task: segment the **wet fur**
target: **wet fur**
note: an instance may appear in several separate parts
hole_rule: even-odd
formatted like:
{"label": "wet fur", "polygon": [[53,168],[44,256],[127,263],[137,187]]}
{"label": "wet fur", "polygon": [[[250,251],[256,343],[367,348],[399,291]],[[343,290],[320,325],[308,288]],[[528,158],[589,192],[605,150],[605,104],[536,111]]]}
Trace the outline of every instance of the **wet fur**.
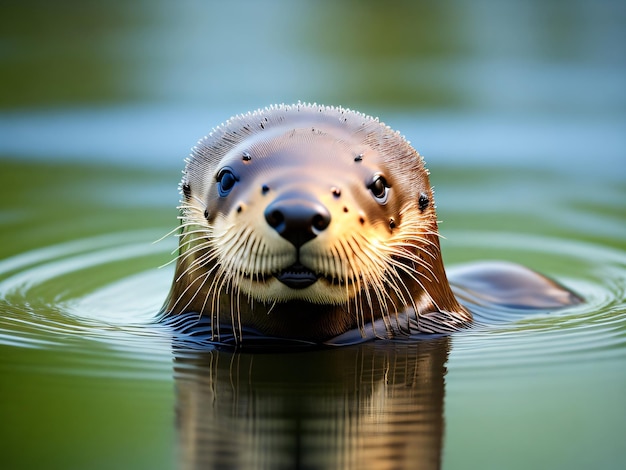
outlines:
{"label": "wet fur", "polygon": [[[301,104],[293,106],[277,106],[233,118],[200,141],[188,159],[181,187],[179,246],[174,281],[163,311],[168,314],[191,312],[210,317],[214,333],[219,336],[220,325],[227,325],[240,335],[244,328],[252,328],[268,335],[321,341],[382,318],[386,329],[376,333],[382,337],[408,333],[410,320],[422,332],[450,332],[470,325],[472,315],[458,303],[449,286],[441,256],[433,194],[422,158],[403,137],[375,119],[346,109]],[[251,155],[252,163],[258,165],[284,154],[294,160],[277,160],[276,171],[291,171],[314,180],[315,166],[331,164],[311,154],[310,149],[323,149],[346,158],[337,167],[348,174],[341,184],[341,196],[332,196],[330,179],[327,193],[318,184],[313,191],[331,211],[333,221],[328,231],[302,246],[300,254],[303,263],[325,277],[303,290],[288,289],[271,275],[294,262],[295,252],[265,222],[261,211],[281,189],[281,181],[273,181],[272,172],[253,174],[243,184],[254,184],[256,192],[218,197],[215,187],[216,174],[226,160],[237,166],[240,155]],[[366,191],[363,176],[374,171],[383,173],[391,185],[388,204],[378,205]],[[265,197],[261,188],[266,180],[272,189]],[[241,163],[241,171],[247,176],[248,167]],[[294,168],[283,170],[287,163]]]}

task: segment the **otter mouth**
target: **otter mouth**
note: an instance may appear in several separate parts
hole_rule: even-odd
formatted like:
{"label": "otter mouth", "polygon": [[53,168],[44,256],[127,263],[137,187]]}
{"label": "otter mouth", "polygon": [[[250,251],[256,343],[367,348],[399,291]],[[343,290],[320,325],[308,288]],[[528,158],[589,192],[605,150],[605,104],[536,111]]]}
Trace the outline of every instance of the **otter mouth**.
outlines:
{"label": "otter mouth", "polygon": [[275,278],[287,286],[293,289],[303,289],[312,285],[320,279],[326,280],[329,284],[339,286],[352,285],[355,281],[355,279],[349,279],[347,280],[333,276],[327,276],[316,272],[299,263],[294,263],[294,264],[273,275]]}
{"label": "otter mouth", "polygon": [[303,289],[314,284],[321,276],[308,268],[298,263],[296,263],[278,272],[275,276],[280,282],[293,289]]}
{"label": "otter mouth", "polygon": [[[320,279],[325,280],[329,285],[340,286],[353,285],[357,280],[354,278],[346,279],[331,275],[325,275],[314,271],[299,263],[298,262],[273,274],[247,273],[243,273],[243,277],[252,281],[263,283],[267,282],[272,277],[278,280],[285,285],[293,289],[303,289],[312,285]],[[362,280],[361,275],[358,280]]]}

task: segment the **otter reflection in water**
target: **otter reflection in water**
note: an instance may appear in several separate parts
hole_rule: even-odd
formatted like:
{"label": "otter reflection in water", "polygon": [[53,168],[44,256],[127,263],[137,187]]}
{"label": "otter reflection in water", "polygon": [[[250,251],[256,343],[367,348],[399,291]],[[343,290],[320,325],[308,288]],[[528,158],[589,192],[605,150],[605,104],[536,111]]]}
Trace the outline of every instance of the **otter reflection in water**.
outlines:
{"label": "otter reflection in water", "polygon": [[444,418],[444,376],[450,338],[442,337],[418,342],[371,342],[348,347],[313,350],[245,353],[239,350],[195,350],[187,348],[175,349],[175,371],[177,394],[177,423],[179,435],[181,468],[333,468],[350,469],[419,468],[440,469]]}

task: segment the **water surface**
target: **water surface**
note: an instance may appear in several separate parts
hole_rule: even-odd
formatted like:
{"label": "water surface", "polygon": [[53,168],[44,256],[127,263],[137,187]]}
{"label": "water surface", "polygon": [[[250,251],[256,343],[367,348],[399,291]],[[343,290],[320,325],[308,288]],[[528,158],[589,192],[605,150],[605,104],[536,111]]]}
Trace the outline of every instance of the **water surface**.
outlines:
{"label": "water surface", "polygon": [[[12,201],[34,201],[28,204],[4,203],[3,259],[0,263],[2,369],[2,415],[14,431],[4,437],[5,459],[26,466],[45,460],[60,467],[133,465],[168,468],[173,462],[231,464],[294,462],[329,467],[379,462],[428,462],[436,469],[442,461],[453,466],[468,458],[497,465],[516,453],[529,452],[537,464],[551,458],[554,464],[584,467],[580,458],[614,464],[624,428],[622,401],[626,385],[623,369],[626,352],[626,262],[620,210],[610,202],[625,195],[620,185],[594,188],[607,199],[603,215],[554,198],[551,174],[534,174],[532,197],[546,201],[529,211],[528,205],[493,201],[481,210],[471,210],[473,200],[481,201],[485,190],[468,171],[434,166],[446,261],[453,268],[471,260],[502,259],[520,262],[553,276],[585,297],[586,304],[537,316],[483,311],[475,328],[444,339],[406,344],[369,344],[320,352],[250,353],[190,348],[177,342],[153,321],[171,283],[172,267],[157,268],[169,260],[176,244],[173,237],[153,244],[175,225],[176,172],[6,162],[1,186],[12,187]],[[491,192],[508,190],[511,168],[490,169]],[[16,181],[38,181],[42,194],[55,194],[55,198],[34,196],[32,187]],[[133,195],[142,192],[160,194],[163,204]],[[576,449],[602,435],[582,456]],[[26,442],[39,442],[32,452],[24,453]],[[498,441],[498,452],[488,450]],[[550,221],[548,213],[561,213]],[[592,220],[598,230],[588,230]]]}

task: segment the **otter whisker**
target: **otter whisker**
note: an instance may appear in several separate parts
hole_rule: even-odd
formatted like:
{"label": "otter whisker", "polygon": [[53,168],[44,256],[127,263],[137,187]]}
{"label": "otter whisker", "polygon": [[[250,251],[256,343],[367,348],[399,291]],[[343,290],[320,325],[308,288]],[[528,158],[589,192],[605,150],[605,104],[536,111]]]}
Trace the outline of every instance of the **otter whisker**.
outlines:
{"label": "otter whisker", "polygon": [[211,326],[213,333],[219,328],[219,322],[220,302],[221,298],[220,293],[220,287],[223,283],[223,273],[217,270],[208,289],[204,305],[206,305],[206,301],[211,300],[210,310],[211,318]]}
{"label": "otter whisker", "polygon": [[212,236],[212,232],[207,227],[201,226],[195,223],[190,223],[182,226],[182,229],[180,233],[176,235],[180,239],[179,242],[182,246],[185,246],[196,241],[197,238],[208,238]]}
{"label": "otter whisker", "polygon": [[[184,262],[188,261],[193,262],[201,258],[206,258],[204,251],[209,250],[212,254],[215,250],[213,244],[210,240],[208,240],[203,242],[196,245],[184,247],[179,254],[175,259],[177,261]],[[197,253],[201,253],[200,257],[194,257]]]}
{"label": "otter whisker", "polygon": [[[233,333],[237,342],[241,342],[241,335],[240,320],[238,320],[240,312],[239,291],[237,287],[237,283],[231,282],[230,285],[230,306],[231,326],[233,330]],[[234,307],[236,302],[236,308]]]}
{"label": "otter whisker", "polygon": [[[419,280],[416,275],[424,275],[423,273],[410,269],[404,264],[396,261],[392,255],[399,256],[403,258],[409,259],[426,268],[432,273],[431,267],[418,257],[407,251],[399,252],[395,249],[387,257],[380,257],[377,252],[368,253],[372,258],[372,264],[379,260],[389,265],[387,269],[388,274],[387,281],[400,300],[401,304],[412,306],[416,315],[419,310],[414,299],[405,283],[396,271],[396,269],[400,269],[424,290],[426,290],[423,284]],[[396,318],[398,318],[398,311],[396,306]],[[393,302],[391,302],[391,305],[397,305]]]}
{"label": "otter whisker", "polygon": [[209,276],[208,274],[199,276],[192,280],[179,296],[176,300],[173,305],[173,310],[177,309],[175,308],[185,295],[196,283],[200,282],[198,287],[191,297],[187,302],[182,308],[178,309],[181,313],[186,311],[201,290]]}
{"label": "otter whisker", "polygon": [[392,240],[386,245],[390,249],[405,249],[412,248],[424,254],[432,259],[436,259],[437,255],[422,245],[428,244],[428,240],[417,236],[412,237],[405,237],[401,240]]}
{"label": "otter whisker", "polygon": [[[217,258],[217,254],[212,251],[208,251],[199,257],[192,260],[187,268],[176,278],[176,282],[179,282],[182,278],[187,277],[211,265],[211,262]],[[212,272],[217,267],[214,263],[209,269],[208,273]]]}
{"label": "otter whisker", "polygon": [[276,306],[278,302],[276,301],[274,301],[270,306],[266,313],[267,316],[269,316]]}
{"label": "otter whisker", "polygon": [[155,240],[151,243],[154,244],[158,243],[171,236],[173,236],[178,232],[179,232],[181,228],[180,225],[176,227],[167,232],[167,233],[156,240]]}
{"label": "otter whisker", "polygon": [[[404,255],[399,259],[393,258],[389,260],[390,265],[394,266],[401,270],[417,283],[418,281],[417,275],[418,276],[430,282],[437,282],[436,277],[430,266],[418,258]],[[419,270],[414,269],[414,267],[406,265],[407,262],[413,263],[426,269],[428,273],[432,274],[433,278],[430,277],[425,273]]]}
{"label": "otter whisker", "polygon": [[[366,257],[362,262],[363,267],[369,273],[368,277],[372,279],[387,279],[392,289],[401,300],[403,304],[407,304],[401,289],[396,282],[394,277],[397,277],[392,265],[386,260],[391,257],[381,257],[379,253],[368,248],[362,248],[358,251],[363,255],[357,255]],[[386,296],[392,305],[395,305],[391,296],[387,294]],[[395,316],[398,317],[398,310],[395,306]],[[383,287],[382,291],[386,293],[387,292]],[[374,266],[376,269],[372,270]]]}
{"label": "otter whisker", "polygon": [[[388,253],[393,262],[399,265],[403,269],[409,269],[404,264],[399,262],[395,258],[411,262],[423,268],[431,274],[436,281],[436,277],[437,277],[431,264],[424,259],[409,250],[409,247],[413,247],[411,244],[399,247],[394,247],[390,248]],[[418,270],[411,270],[412,273],[419,275],[428,279],[425,274]],[[406,271],[408,275],[410,271]]]}
{"label": "otter whisker", "polygon": [[[165,267],[173,263],[178,261],[180,257],[184,256],[188,251],[184,248],[198,240],[194,238],[189,237],[190,234],[202,234],[206,232],[206,230],[199,230],[191,232],[187,231],[183,232],[181,229],[181,233],[174,235],[179,238],[179,246],[169,254],[174,255],[178,252],[178,253],[173,259],[162,265],[158,267],[161,268]],[[180,226],[179,228],[173,230],[159,239],[153,242],[153,244],[161,241],[167,237],[172,235],[174,231],[180,230]],[[189,238],[188,240],[184,240],[185,236]],[[202,249],[200,246],[198,249]]]}
{"label": "otter whisker", "polygon": [[[380,306],[381,314],[387,328],[386,309],[386,303],[383,298],[389,294],[378,284],[379,279],[375,276],[373,278],[374,282],[369,282],[367,287],[372,287],[379,306]],[[353,237],[345,242],[350,249],[351,250],[347,250],[344,245],[344,251],[349,251],[352,255],[357,256],[360,251],[358,248],[358,244]],[[371,323],[375,323],[375,319],[374,315],[375,311],[372,304],[372,300],[369,296],[370,288],[360,289],[360,291],[365,293],[366,297],[370,306]],[[348,260],[353,272],[357,273],[359,272],[353,263],[354,259],[349,255]],[[350,242],[357,244],[357,249],[353,246],[351,246]],[[357,274],[357,279],[360,279]],[[360,287],[360,282],[358,284]]]}
{"label": "otter whisker", "polygon": [[224,271],[220,269],[217,277],[218,277],[219,282],[216,283],[214,288],[213,297],[217,302],[217,307],[212,310],[213,315],[211,323],[212,323],[212,329],[216,329],[217,333],[218,342],[221,338],[220,331],[220,327],[221,323],[220,319],[221,307],[221,297],[220,293],[227,289],[231,282],[231,277],[229,273]]}

